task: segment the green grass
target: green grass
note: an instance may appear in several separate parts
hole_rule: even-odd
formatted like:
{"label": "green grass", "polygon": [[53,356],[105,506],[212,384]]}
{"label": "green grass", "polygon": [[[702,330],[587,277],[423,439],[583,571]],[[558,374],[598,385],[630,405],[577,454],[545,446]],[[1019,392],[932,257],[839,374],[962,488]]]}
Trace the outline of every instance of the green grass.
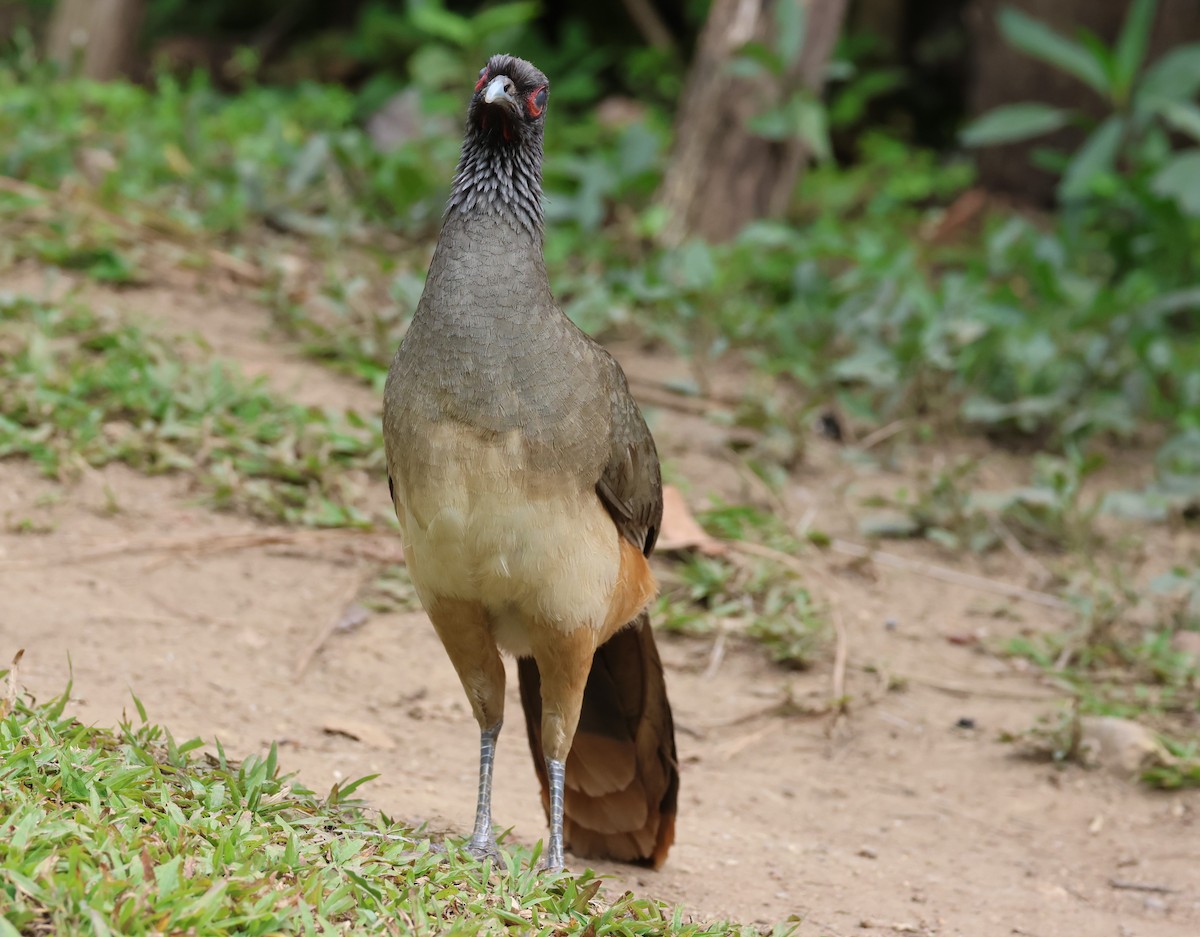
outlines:
{"label": "green grass", "polygon": [[[178,745],[167,730],[149,723],[135,697],[140,720],[124,722],[115,730],[83,724],[69,714],[69,691],[41,705],[17,698],[12,686],[0,707],[0,935],[136,935],[198,933],[213,935],[325,934],[458,935],[506,934],[710,937],[758,934],[754,929],[730,925],[689,923],[684,913],[626,893],[611,904],[598,895],[599,881],[592,872],[543,874],[533,870],[539,853],[506,846],[503,864],[476,864],[455,841],[437,852],[427,837],[367,811],[350,796],[366,778],[319,797],[279,770],[277,751],[236,763],[218,745],[210,754],[197,738]],[[770,933],[783,936],[793,929],[783,925]]]}
{"label": "green grass", "polygon": [[[557,112],[547,138],[548,263],[557,294],[569,314],[594,334],[633,327],[690,357],[701,385],[709,362],[734,348],[774,378],[801,390],[812,407],[833,403],[865,430],[901,416],[931,431],[955,429],[1038,446],[1056,454],[1104,439],[1137,440],[1149,424],[1180,432],[1200,428],[1200,338],[1193,314],[1200,300],[1189,267],[1117,264],[1102,212],[1035,220],[997,209],[952,239],[934,236],[945,209],[972,181],[970,164],[921,151],[877,133],[859,139],[856,166],[822,166],[807,173],[789,222],[753,225],[728,244],[657,247],[654,237],[663,220],[652,198],[667,158],[666,113],[651,106],[645,124],[606,129],[577,101]],[[156,231],[193,245],[207,240],[270,262],[264,224],[293,233],[286,250],[310,257],[318,273],[304,291],[270,288],[265,297],[317,357],[377,382],[413,309],[459,143],[462,99],[441,89],[426,96],[415,136],[391,152],[378,152],[360,126],[365,102],[343,88],[304,83],[294,88],[249,87],[233,98],[219,93],[201,76],[184,84],[166,77],[150,87],[57,80],[43,67],[0,63],[0,127],[9,142],[0,171],[63,197],[50,200],[24,190],[0,198],[0,224],[9,236],[5,251],[121,283],[141,276],[145,239]]]}
{"label": "green grass", "polygon": [[805,548],[788,530],[781,519],[749,506],[718,504],[700,513],[697,518],[710,533],[729,541],[750,541],[776,552],[775,557],[732,552],[719,558],[695,553],[659,573],[662,591],[652,614],[653,623],[666,630],[693,636],[710,634],[720,630],[731,635],[742,635],[762,645],[775,662],[794,668],[805,668],[828,652],[832,631],[826,610],[799,580],[794,569],[778,559],[795,556]]}
{"label": "green grass", "polygon": [[1010,488],[988,490],[974,487],[981,465],[979,459],[961,458],[935,471],[920,471],[915,482],[890,498],[875,497],[864,501],[864,507],[888,509],[882,514],[865,513],[860,520],[860,533],[866,536],[900,538],[923,537],[953,553],[966,549],[981,554],[1009,545],[1012,549],[1059,557],[1068,554],[1089,555],[1106,544],[1097,524],[1105,500],[1098,494],[1084,496],[1083,482],[1103,464],[1101,456],[1085,457],[1072,449],[1067,458],[1038,454],[1032,456],[1028,483]]}
{"label": "green grass", "polygon": [[[1141,779],[1152,786],[1170,788],[1200,785],[1200,752],[1197,748],[1195,725],[1200,715],[1200,659],[1177,646],[1176,636],[1184,632],[1200,630],[1200,622],[1188,610],[1199,594],[1185,588],[1184,595],[1138,607],[1142,591],[1123,585],[1117,575],[1075,588],[1070,596],[1076,612],[1076,624],[1068,630],[1019,636],[1008,641],[1001,652],[1029,661],[1070,693],[1071,712],[1048,728],[1033,729],[1032,736],[1044,740],[1043,748],[1061,758],[1075,757],[1078,718],[1085,715],[1112,716],[1136,721],[1154,730],[1176,763],[1157,766],[1144,772]],[[1144,591],[1151,595],[1167,591],[1153,583]],[[1181,576],[1183,583],[1195,590],[1196,584]]]}
{"label": "green grass", "polygon": [[338,415],[281,400],[219,361],[198,361],[184,354],[180,346],[113,317],[71,304],[47,305],[11,295],[0,300],[0,457],[19,455],[33,460],[48,476],[63,477],[83,462],[94,467],[120,461],[146,473],[182,472],[191,475],[216,507],[242,509],[265,519],[320,526],[366,526],[373,518],[351,480],[355,469],[382,480],[382,457],[377,428],[352,414]]}

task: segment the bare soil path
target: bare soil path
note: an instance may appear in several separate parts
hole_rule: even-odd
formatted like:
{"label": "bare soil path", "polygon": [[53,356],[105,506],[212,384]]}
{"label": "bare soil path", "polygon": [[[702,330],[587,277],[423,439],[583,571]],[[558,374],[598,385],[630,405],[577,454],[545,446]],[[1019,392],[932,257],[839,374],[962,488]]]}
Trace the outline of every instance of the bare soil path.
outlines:
{"label": "bare soil path", "polygon": [[[824,556],[813,558],[812,588],[837,610],[848,638],[847,715],[805,715],[831,699],[831,664],[796,674],[771,664],[760,649],[731,639],[714,667],[714,640],[662,636],[684,770],[676,848],[660,873],[606,865],[613,891],[627,887],[682,905],[694,916],[771,923],[797,918],[801,935],[920,934],[968,937],[1192,937],[1200,933],[1200,792],[1157,794],[1110,774],[1022,761],[996,739],[1001,730],[1024,730],[1060,698],[1033,675],[950,637],[985,629],[994,636],[1062,624],[1055,611],[901,573]],[[108,725],[132,709],[131,692],[178,737],[220,738],[231,755],[257,752],[278,741],[283,765],[315,789],[373,772],[381,776],[360,791],[389,815],[460,833],[469,828],[475,793],[476,728],[448,662],[422,613],[372,615],[361,627],[333,634],[298,677],[296,664],[374,566],[342,549],[264,543],[236,551],[132,550],[168,537],[206,539],[269,528],[205,509],[184,478],[148,478],[114,466],[63,486],[42,478],[26,462],[0,463],[0,659],[24,647],[23,682],[41,698],[60,691],[72,675],[78,714]],[[305,359],[276,334],[258,305],[223,294],[157,289],[110,293],[88,286],[86,299],[154,320],[171,332],[199,331],[217,352],[308,403],[375,412],[374,394]],[[704,419],[650,409],[664,455],[696,504],[711,490],[731,499],[757,497]],[[519,718],[511,718],[499,750],[495,812],[517,842],[532,843],[545,824]],[[853,532],[844,494],[849,471],[832,448],[815,442],[794,489],[816,511],[815,526],[839,537]],[[679,363],[629,349],[616,349],[634,375],[661,378]],[[1021,566],[1010,557],[962,568],[1019,581]],[[0,288],[37,293],[47,283],[34,273],[15,271]],[[72,558],[122,544],[130,548],[100,557]],[[31,516],[42,533],[15,532]],[[1158,550],[1183,549],[1164,532]],[[346,723],[361,739],[325,730]],[[908,554],[946,560],[913,544]]]}

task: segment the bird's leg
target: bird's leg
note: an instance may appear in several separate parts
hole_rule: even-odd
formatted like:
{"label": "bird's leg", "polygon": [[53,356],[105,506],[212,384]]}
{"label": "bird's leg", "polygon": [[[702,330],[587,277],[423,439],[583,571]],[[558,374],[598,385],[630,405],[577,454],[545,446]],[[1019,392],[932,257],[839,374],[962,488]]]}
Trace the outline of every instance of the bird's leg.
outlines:
{"label": "bird's leg", "polygon": [[561,871],[564,867],[564,856],[563,833],[564,809],[565,765],[563,761],[547,758],[546,763],[550,794],[550,835],[543,866],[546,871]]}
{"label": "bird's leg", "polygon": [[506,679],[504,665],[490,629],[488,617],[482,606],[472,602],[440,599],[426,606],[431,620],[461,681],[480,729],[480,777],[475,824],[468,848],[477,858],[500,856],[491,826],[492,776],[496,743],[503,719],[505,683]]}
{"label": "bird's leg", "polygon": [[493,769],[497,739],[503,723],[497,723],[490,728],[481,730],[478,799],[473,833],[468,846],[469,851],[477,858],[482,859],[486,857],[499,858],[499,852],[492,828],[491,805]]}
{"label": "bird's leg", "polygon": [[552,626],[532,629],[532,648],[541,679],[542,719],[542,746],[546,762],[550,801],[550,833],[543,864],[545,870],[558,871],[564,868],[564,824],[565,768],[579,720],[584,693],[595,650],[595,635],[589,627],[583,626],[565,632]]}

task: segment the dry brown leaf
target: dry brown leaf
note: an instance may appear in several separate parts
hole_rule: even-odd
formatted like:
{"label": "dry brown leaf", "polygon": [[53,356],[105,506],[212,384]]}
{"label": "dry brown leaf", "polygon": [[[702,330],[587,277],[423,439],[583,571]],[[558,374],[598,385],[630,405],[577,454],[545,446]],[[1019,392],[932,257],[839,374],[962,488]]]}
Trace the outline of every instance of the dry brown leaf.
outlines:
{"label": "dry brown leaf", "polygon": [[0,718],[6,717],[15,707],[18,694],[17,682],[19,666],[25,652],[24,647],[17,651],[12,660],[7,677],[4,695],[0,700]]}
{"label": "dry brown leaf", "polygon": [[727,544],[709,535],[699,524],[691,513],[681,493],[675,486],[667,485],[663,489],[663,512],[660,531],[657,541],[657,547],[661,550],[673,551],[694,549],[708,556],[723,556],[730,550]]}
{"label": "dry brown leaf", "polygon": [[384,750],[394,750],[395,742],[388,734],[378,727],[372,724],[338,717],[329,717],[322,725],[322,730],[327,733],[347,736],[379,749]]}

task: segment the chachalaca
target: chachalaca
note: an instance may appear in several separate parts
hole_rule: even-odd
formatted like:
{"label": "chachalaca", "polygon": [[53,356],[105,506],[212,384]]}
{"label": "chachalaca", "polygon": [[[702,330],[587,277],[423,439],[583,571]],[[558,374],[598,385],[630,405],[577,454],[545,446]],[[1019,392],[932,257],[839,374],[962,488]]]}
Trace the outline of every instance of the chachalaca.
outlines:
{"label": "chachalaca", "polygon": [[480,71],[469,106],[463,147],[421,301],[390,368],[385,391],[383,425],[390,487],[412,580],[468,696],[481,731],[479,790],[471,850],[480,856],[497,852],[491,820],[492,760],[503,719],[505,671],[501,650],[516,656],[527,730],[550,827],[544,867],[562,869],[564,843],[575,855],[660,865],[673,841],[679,775],[673,727],[661,663],[645,609],[657,589],[648,563],[663,513],[657,449],[618,363],[563,315],[552,297],[544,262],[541,169],[549,80],[529,62],[498,54]]}

